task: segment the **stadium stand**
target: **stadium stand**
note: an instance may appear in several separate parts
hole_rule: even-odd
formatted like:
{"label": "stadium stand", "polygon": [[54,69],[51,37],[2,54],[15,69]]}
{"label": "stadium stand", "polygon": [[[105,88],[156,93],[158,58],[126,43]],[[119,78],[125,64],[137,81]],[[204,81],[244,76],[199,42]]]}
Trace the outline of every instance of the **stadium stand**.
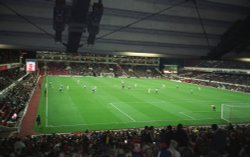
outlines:
{"label": "stadium stand", "polygon": [[[47,74],[52,75],[71,75],[92,76],[102,76],[103,73],[114,73],[115,78],[116,77],[123,77],[121,76],[130,77],[161,77],[161,76],[160,72],[156,70],[158,66],[154,66],[146,64],[141,64],[142,61],[140,60],[133,61],[133,65],[129,65],[129,61],[128,61],[123,58],[124,62],[120,60],[119,59],[120,64],[113,62],[113,61],[106,63],[103,62],[103,58],[98,58],[97,56],[94,61],[89,58],[83,59],[87,62],[80,62],[70,61],[66,63],[61,61],[59,62],[47,62],[46,65]],[[44,62],[40,62],[40,70],[42,73],[45,69],[44,68]],[[153,62],[149,60],[147,63],[151,63]],[[122,63],[126,63],[125,65]],[[45,59],[46,61],[46,58],[42,58]],[[139,64],[140,62],[140,65],[136,65]]]}
{"label": "stadium stand", "polygon": [[116,77],[126,76],[129,77],[156,77],[160,78],[161,74],[157,71],[154,69],[157,67],[150,67],[141,65],[139,66],[131,66],[125,65],[123,66],[115,64],[92,63],[71,63],[67,66],[63,63],[49,63],[48,66],[48,74],[51,75],[71,75],[92,76],[101,76],[102,73],[114,73]]}
{"label": "stadium stand", "polygon": [[188,68],[184,68],[179,71],[180,72],[178,76],[184,81],[186,82],[198,84],[202,85],[211,86],[218,88],[222,88],[230,90],[245,92],[250,92],[250,76],[248,70],[250,66],[249,67],[250,64],[246,62],[221,61],[217,61],[213,60],[211,61],[207,61],[195,62],[192,64],[188,63]]}
{"label": "stadium stand", "polygon": [[11,63],[19,62],[19,56],[20,52],[19,51],[5,50],[1,50],[0,53],[0,64]]}
{"label": "stadium stand", "polygon": [[157,71],[154,69],[158,67],[146,66],[133,66],[126,65],[122,66],[122,67],[127,74],[131,77],[150,77],[154,78],[152,77],[157,78],[157,77],[160,78],[161,76],[161,74]]}
{"label": "stadium stand", "polygon": [[27,75],[20,81],[18,83],[17,81],[15,86],[3,94],[1,95],[0,104],[0,110],[1,114],[0,115],[1,121],[1,125],[11,127],[15,126],[15,128],[18,124],[17,122],[20,120],[23,115],[23,112],[22,112],[26,106],[28,101],[31,96],[31,93],[33,89],[36,84],[36,77],[32,75]]}
{"label": "stadium stand", "polygon": [[12,84],[12,83],[16,81],[20,78],[26,74],[26,72],[24,71],[20,71],[20,68],[15,68],[13,69],[12,69],[0,71],[0,91]]}
{"label": "stadium stand", "polygon": [[185,63],[189,66],[202,67],[217,68],[221,68],[236,69],[250,69],[250,63],[248,62],[232,61],[215,60],[204,60],[200,61],[188,61],[188,63]]}
{"label": "stadium stand", "polygon": [[[37,53],[37,57],[41,71],[43,71],[46,64],[48,73],[48,74],[55,75],[71,75],[94,76],[100,76],[104,73],[114,73],[115,77],[161,77],[161,73],[155,69],[159,67],[159,58],[141,57],[120,56],[112,55],[88,54],[81,56],[75,56],[63,54],[51,53],[44,53],[40,52],[42,53]],[[56,63],[55,61],[56,58]]]}
{"label": "stadium stand", "polygon": [[[152,126],[141,129],[91,131],[87,131],[80,133],[41,135],[34,135],[21,137],[17,136],[0,139],[0,156],[28,156],[32,157],[39,156],[43,157],[58,156],[62,157],[67,156],[82,157],[80,156],[91,157],[153,157],[218,157],[222,156],[233,157],[250,157],[250,125],[238,125],[218,126],[214,123],[211,127],[203,126],[183,127],[180,123],[177,127],[168,126],[161,128],[155,128]],[[114,73],[114,77],[162,77],[162,75],[157,69],[155,65],[156,60],[136,57],[110,57],[103,55],[88,55],[87,57],[71,56],[56,56],[46,55],[37,59],[40,61],[39,65],[41,74],[58,75],[100,76],[104,73]],[[27,104],[31,95],[32,91],[36,85],[37,76],[31,75],[27,75],[23,80],[6,93],[5,97],[0,100],[1,125],[10,127],[17,126],[19,121],[23,115],[23,111]],[[250,92],[249,85],[249,75],[225,73],[185,70],[181,70],[179,75],[171,78],[180,79],[187,82],[220,88],[239,91]],[[241,65],[237,63],[234,65],[219,61],[208,61],[193,65],[195,67],[231,68],[248,69],[248,64]],[[1,73],[2,79],[10,84],[24,75],[24,72],[13,69]],[[51,58],[56,61],[50,62]],[[71,61],[64,62],[69,59]],[[107,59],[110,62],[106,63]]]}
{"label": "stadium stand", "polygon": [[193,78],[206,80],[213,81],[223,82],[228,83],[244,85],[250,86],[250,82],[247,80],[250,80],[250,75],[235,75],[231,74],[215,73],[198,72],[187,72],[189,73],[181,74],[181,76],[187,77],[191,77]]}
{"label": "stadium stand", "polygon": [[50,75],[67,75],[68,73],[68,71],[66,69],[66,65],[62,63],[58,62],[49,62],[47,65],[48,69],[47,74]]}
{"label": "stadium stand", "polygon": [[63,134],[41,135],[22,137],[17,137],[5,138],[0,140],[0,155],[3,156],[61,156],[72,156],[76,157],[87,156],[93,156],[100,157],[107,156],[120,157],[124,156],[139,157],[152,157],[156,156],[177,157],[217,157],[221,156],[234,157],[249,157],[250,153],[249,139],[250,135],[250,126],[246,125],[231,125],[218,127],[215,123],[209,127],[183,127],[181,123],[176,127],[168,126],[164,128],[145,127],[144,129],[133,129],[129,130],[92,132],[86,130],[84,133],[70,134]]}

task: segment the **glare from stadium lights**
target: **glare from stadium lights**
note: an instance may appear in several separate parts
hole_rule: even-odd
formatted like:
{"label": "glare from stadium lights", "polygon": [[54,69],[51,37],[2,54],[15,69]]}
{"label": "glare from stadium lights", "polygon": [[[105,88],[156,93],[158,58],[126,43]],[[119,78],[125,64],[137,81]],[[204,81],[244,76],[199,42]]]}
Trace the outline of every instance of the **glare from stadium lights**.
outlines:
{"label": "glare from stadium lights", "polygon": [[161,57],[161,54],[153,53],[149,53],[135,52],[119,52],[123,55],[130,56],[134,56],[149,57]]}
{"label": "glare from stadium lights", "polygon": [[0,44],[0,49],[15,48],[14,47],[14,46],[6,44]]}
{"label": "glare from stadium lights", "polygon": [[240,58],[237,60],[245,62],[250,62],[250,58]]}

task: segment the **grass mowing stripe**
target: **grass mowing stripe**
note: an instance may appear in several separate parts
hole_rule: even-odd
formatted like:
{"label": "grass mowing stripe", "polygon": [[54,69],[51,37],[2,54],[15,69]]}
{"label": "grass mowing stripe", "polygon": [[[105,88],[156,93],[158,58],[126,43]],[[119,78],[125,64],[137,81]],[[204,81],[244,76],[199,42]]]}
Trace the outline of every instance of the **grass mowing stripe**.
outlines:
{"label": "grass mowing stripe", "polygon": [[[86,129],[90,130],[119,129],[143,127],[147,125],[159,126],[174,125],[181,123],[188,125],[198,125],[215,123],[224,125],[227,121],[220,119],[220,104],[231,102],[237,103],[250,102],[249,94],[240,93],[212,88],[203,87],[199,92],[197,85],[183,83],[179,83],[167,80],[155,79],[108,78],[92,77],[68,77],[48,76],[43,83],[43,90],[47,81],[54,83],[52,88],[48,86],[49,94],[47,99],[44,92],[41,92],[39,109],[38,113],[40,113],[44,122],[48,117],[48,124],[42,123],[41,129],[35,128],[37,132],[46,133],[82,131]],[[65,88],[67,85],[71,88],[60,93],[58,89],[61,83]],[[159,93],[148,93],[148,88],[155,89],[159,89]],[[216,105],[217,111],[212,113],[211,106],[212,104]],[[121,86],[121,79],[125,81],[125,90]],[[90,90],[97,85],[97,90],[95,94]],[[85,83],[87,88],[82,88]],[[163,88],[162,84],[165,84],[165,88]],[[190,93],[192,88],[193,94]],[[179,88],[175,88],[178,84]],[[178,112],[186,114],[186,116]],[[132,87],[129,90],[128,86]]]}

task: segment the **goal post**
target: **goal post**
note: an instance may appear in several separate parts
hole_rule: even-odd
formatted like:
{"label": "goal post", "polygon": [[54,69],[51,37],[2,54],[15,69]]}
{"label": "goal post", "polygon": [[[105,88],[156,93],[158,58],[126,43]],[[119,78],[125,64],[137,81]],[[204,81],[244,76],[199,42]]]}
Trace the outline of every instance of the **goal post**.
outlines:
{"label": "goal post", "polygon": [[234,103],[236,104],[221,104],[221,119],[222,119],[230,123],[243,123],[250,122],[250,103],[242,104],[244,103],[238,103],[240,104]]}

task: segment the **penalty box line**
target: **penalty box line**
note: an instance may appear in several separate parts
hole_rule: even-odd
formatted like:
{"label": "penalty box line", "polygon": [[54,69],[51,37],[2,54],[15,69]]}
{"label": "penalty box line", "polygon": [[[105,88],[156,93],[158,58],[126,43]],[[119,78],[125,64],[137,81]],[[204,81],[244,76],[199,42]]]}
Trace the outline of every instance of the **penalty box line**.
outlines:
{"label": "penalty box line", "polygon": [[195,120],[197,119],[189,115],[182,112],[178,112],[181,114],[187,117],[188,117],[193,120]]}
{"label": "penalty box line", "polygon": [[120,109],[112,103],[108,103],[121,113],[127,117],[134,122],[137,121],[125,112]]}

